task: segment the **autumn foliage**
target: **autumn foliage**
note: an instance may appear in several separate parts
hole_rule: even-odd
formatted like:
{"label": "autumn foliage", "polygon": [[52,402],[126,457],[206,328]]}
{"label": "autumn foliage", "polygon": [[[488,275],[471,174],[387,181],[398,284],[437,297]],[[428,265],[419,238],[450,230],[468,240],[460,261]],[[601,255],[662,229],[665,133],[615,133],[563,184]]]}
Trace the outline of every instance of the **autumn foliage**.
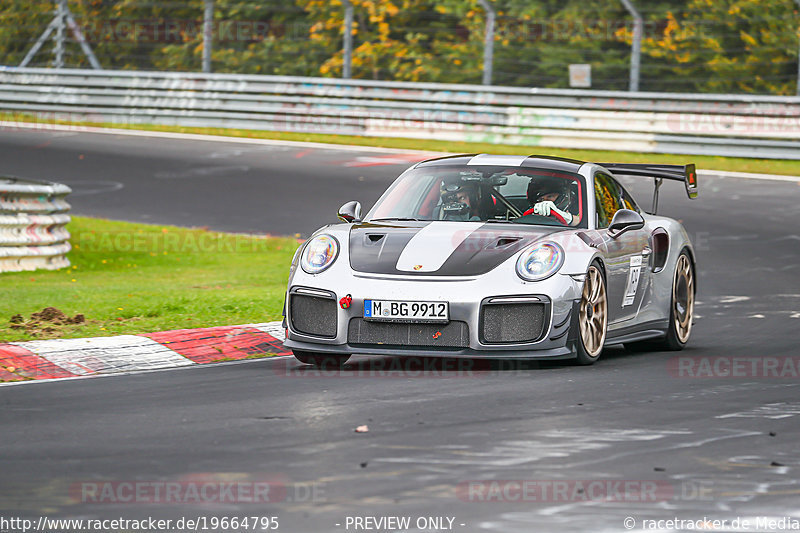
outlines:
{"label": "autumn foliage", "polygon": [[[641,79],[642,90],[741,93],[792,94],[796,91],[800,17],[795,0],[667,0],[655,3],[634,0],[645,18]],[[593,0],[491,0],[497,15],[494,52],[493,84],[532,87],[568,87],[568,64],[587,63],[592,66],[593,89],[627,89],[633,21],[621,2]],[[352,77],[363,79],[465,83],[481,83],[486,14],[476,0],[351,0],[354,7]],[[344,9],[341,0],[215,0],[212,65],[215,72],[336,77],[342,76]],[[203,0],[69,0],[69,6],[105,68],[194,71],[201,69]],[[0,49],[6,65],[17,65],[52,17],[53,4],[48,1],[4,0],[0,28]],[[74,40],[67,44],[67,66],[85,68],[88,64]],[[48,43],[32,62],[36,66],[47,66],[52,60],[52,43]]]}

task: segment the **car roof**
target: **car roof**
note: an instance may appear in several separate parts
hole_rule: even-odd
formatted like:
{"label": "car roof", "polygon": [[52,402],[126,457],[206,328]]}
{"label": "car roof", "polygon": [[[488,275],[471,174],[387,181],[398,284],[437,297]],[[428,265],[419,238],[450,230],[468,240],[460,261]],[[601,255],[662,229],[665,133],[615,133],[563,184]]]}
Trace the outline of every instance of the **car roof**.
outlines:
{"label": "car roof", "polygon": [[495,166],[513,166],[533,168],[541,168],[576,173],[585,162],[577,160],[550,156],[536,155],[525,156],[521,155],[466,154],[447,156],[423,161],[417,164],[415,168],[438,166],[474,166],[478,165]]}

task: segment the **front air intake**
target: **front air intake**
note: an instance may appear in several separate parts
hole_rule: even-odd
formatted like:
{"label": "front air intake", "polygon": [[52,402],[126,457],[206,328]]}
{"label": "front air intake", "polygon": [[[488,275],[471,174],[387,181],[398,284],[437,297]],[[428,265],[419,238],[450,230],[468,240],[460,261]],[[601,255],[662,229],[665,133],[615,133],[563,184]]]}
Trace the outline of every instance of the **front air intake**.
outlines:
{"label": "front air intake", "polygon": [[481,309],[480,330],[482,344],[507,344],[528,343],[540,340],[546,331],[549,311],[549,303],[542,301],[516,301],[512,298],[497,298],[484,301]]}
{"label": "front air intake", "polygon": [[319,337],[334,338],[337,332],[337,306],[334,294],[323,291],[313,291],[302,289],[293,289],[289,296],[289,314],[292,330],[302,334]]}
{"label": "front air intake", "polygon": [[383,345],[394,348],[434,347],[449,348],[465,348],[469,346],[469,329],[467,323],[460,321],[451,321],[446,324],[429,324],[367,321],[361,318],[352,318],[349,323],[348,338],[348,343],[355,345]]}

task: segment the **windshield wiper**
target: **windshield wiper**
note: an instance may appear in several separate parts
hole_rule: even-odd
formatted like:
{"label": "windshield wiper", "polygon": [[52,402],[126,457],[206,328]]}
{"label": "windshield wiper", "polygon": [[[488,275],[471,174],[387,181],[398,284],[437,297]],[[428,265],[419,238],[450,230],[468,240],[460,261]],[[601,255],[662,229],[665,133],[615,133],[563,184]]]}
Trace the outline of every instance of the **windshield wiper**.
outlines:
{"label": "windshield wiper", "polygon": [[516,223],[511,220],[501,219],[488,219],[484,222],[489,223],[505,223],[509,224],[514,223]]}
{"label": "windshield wiper", "polygon": [[421,220],[416,218],[398,217],[386,217],[388,218],[383,218],[371,219],[370,222],[385,221],[419,221]]}

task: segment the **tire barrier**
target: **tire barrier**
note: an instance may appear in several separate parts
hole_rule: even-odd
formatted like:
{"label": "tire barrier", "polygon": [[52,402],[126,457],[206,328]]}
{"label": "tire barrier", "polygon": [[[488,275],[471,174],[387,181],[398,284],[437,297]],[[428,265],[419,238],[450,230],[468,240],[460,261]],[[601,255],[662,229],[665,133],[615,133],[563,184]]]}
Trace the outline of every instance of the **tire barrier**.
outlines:
{"label": "tire barrier", "polygon": [[0,272],[30,271],[39,269],[52,270],[68,267],[70,263],[66,256],[72,247],[69,242],[70,236],[66,226],[72,219],[67,213],[71,207],[64,198],[72,191],[67,185],[5,176],[0,176]]}

